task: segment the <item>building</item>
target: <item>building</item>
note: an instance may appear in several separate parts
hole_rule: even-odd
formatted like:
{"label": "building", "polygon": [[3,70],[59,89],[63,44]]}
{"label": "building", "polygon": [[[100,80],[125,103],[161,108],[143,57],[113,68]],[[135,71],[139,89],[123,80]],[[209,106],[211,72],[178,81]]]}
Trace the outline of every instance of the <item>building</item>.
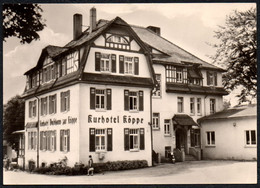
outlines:
{"label": "building", "polygon": [[79,161],[87,165],[88,158],[91,154],[95,163],[101,162],[123,160],[146,160],[150,167],[152,163],[151,122],[151,94],[155,81],[149,49],[130,26],[123,20],[118,17],[106,23],[96,21],[96,8],[91,8],[90,13],[90,27],[82,33],[82,15],[74,15],[74,39],[63,47],[49,46],[43,49],[36,66],[26,72],[27,82],[23,96],[25,100],[25,165],[27,169],[33,162],[37,167],[49,165],[66,157],[68,159],[67,163],[70,167]]}
{"label": "building", "polygon": [[257,160],[257,115],[256,104],[246,106],[238,106],[219,112],[215,114],[203,117],[198,120],[201,126],[203,157],[205,159],[221,159],[244,160]]}

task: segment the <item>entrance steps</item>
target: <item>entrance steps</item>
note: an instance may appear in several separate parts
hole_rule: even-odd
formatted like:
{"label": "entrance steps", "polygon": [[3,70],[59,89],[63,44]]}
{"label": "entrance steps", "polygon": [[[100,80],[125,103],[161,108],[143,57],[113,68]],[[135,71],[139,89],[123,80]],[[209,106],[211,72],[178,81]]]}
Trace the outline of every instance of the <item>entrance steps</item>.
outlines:
{"label": "entrance steps", "polygon": [[193,155],[185,154],[185,161],[197,161],[197,160]]}

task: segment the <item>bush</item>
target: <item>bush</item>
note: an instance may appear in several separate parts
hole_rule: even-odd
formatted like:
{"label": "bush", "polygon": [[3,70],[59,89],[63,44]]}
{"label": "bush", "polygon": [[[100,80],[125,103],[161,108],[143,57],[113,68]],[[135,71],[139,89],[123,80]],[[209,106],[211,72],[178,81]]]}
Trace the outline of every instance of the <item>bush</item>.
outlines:
{"label": "bush", "polygon": [[[94,173],[101,173],[105,171],[112,171],[125,170],[143,168],[148,167],[148,164],[146,160],[139,160],[131,161],[125,160],[127,161],[118,161],[102,163],[94,163],[93,165],[94,169]],[[79,164],[77,163],[72,167],[64,166],[54,163],[47,167],[42,167],[34,170],[33,172],[41,174],[60,175],[71,175],[69,176],[78,175],[83,175],[87,174],[88,170],[88,167],[83,164]]]}

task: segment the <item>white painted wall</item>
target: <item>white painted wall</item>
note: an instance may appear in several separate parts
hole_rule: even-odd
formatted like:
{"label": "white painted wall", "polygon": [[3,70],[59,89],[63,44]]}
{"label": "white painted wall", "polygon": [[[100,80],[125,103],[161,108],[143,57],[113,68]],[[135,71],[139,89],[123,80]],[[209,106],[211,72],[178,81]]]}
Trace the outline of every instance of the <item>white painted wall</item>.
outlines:
{"label": "white painted wall", "polygon": [[[246,146],[245,130],[256,130],[257,124],[256,117],[247,118],[233,118],[221,120],[209,121],[205,121],[201,123],[202,126],[201,131],[201,135],[203,154],[203,159],[220,159],[251,160],[255,160],[257,157],[257,146]],[[206,140],[207,138],[206,133],[208,131],[215,131],[215,146],[206,146]],[[236,126],[233,126],[234,121],[236,124]]]}
{"label": "white painted wall", "polygon": [[106,49],[96,48],[92,47],[90,50],[86,65],[84,71],[84,72],[91,73],[101,74],[101,72],[99,71],[95,71],[95,52],[98,52],[112,54],[116,54],[116,66],[117,72],[115,73],[110,73],[108,74],[114,75],[118,75],[123,76],[123,74],[119,74],[119,55],[121,55],[133,57],[139,57],[139,75],[132,75],[130,76],[137,77],[151,77],[151,73],[150,73],[146,58],[144,54],[130,52],[124,51],[119,51],[111,49]]}
{"label": "white painted wall", "polygon": [[[50,123],[46,126],[40,126],[40,131],[56,130],[56,151],[41,151],[40,149],[39,156],[39,166],[43,162],[47,163],[47,165],[54,162],[58,162],[58,161],[66,156],[68,159],[68,165],[72,166],[77,162],[79,161],[79,152],[78,154],[79,148],[79,110],[78,105],[79,107],[79,85],[74,85],[65,88],[50,92],[47,94],[40,95],[39,98],[42,98],[50,95],[57,94],[57,113],[53,114],[48,114],[44,116],[40,116],[40,121],[50,121],[50,119],[54,119],[59,120],[68,119],[69,116],[77,119],[77,123],[73,124],[68,124],[68,122],[63,125],[50,125]],[[70,152],[60,152],[60,129],[70,129]],[[28,161],[31,160],[37,161],[37,150],[28,150],[28,131],[38,131],[34,128],[32,129],[27,129],[25,133],[25,164],[28,169]],[[60,104],[61,100],[60,97],[60,93],[68,90],[70,90],[70,111],[66,112],[60,112]],[[32,98],[25,101],[25,107],[26,105],[25,112],[25,126],[29,122],[37,122],[38,120],[37,116],[33,118],[29,118],[28,114],[29,110],[29,101],[37,98]],[[49,109],[49,101],[47,104],[47,109]],[[36,115],[39,113],[37,111]]]}
{"label": "white painted wall", "polygon": [[[150,89],[131,87],[110,86],[106,85],[89,85],[81,83],[80,86],[80,93],[79,91],[81,102],[79,107],[80,117],[80,151],[79,153],[80,157],[80,161],[87,164],[89,154],[92,155],[94,162],[101,162],[123,160],[147,160],[150,167],[152,165],[151,152],[151,136],[150,127],[148,123],[150,122]],[[89,152],[89,128],[113,128],[113,151],[109,151],[105,152],[105,157],[102,161],[98,159],[99,152]],[[104,89],[108,88],[112,89],[112,110],[100,111],[90,110],[90,87],[96,87],[94,88]],[[124,128],[145,128],[145,150],[140,150],[136,152],[124,151]],[[134,112],[124,111],[124,89],[127,89],[131,91],[137,91],[141,90],[144,91],[144,111]],[[88,114],[97,117],[101,117],[102,115],[105,117],[114,117],[119,116],[120,123],[106,123],[102,124],[92,123],[88,123]],[[144,119],[142,124],[135,124],[123,123],[122,119],[124,115],[131,116],[131,118],[142,118]]]}

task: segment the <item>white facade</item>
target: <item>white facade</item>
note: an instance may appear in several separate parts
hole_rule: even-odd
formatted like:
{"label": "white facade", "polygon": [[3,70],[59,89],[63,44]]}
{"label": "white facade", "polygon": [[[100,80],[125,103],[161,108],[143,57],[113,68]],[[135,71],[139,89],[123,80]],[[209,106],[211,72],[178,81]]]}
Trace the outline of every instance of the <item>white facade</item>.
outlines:
{"label": "white facade", "polygon": [[[257,136],[257,131],[256,124],[257,126],[256,116],[254,117],[246,117],[212,120],[206,120],[201,123],[201,134],[203,155],[203,159],[218,159],[241,160],[257,160],[257,145],[251,143],[247,144],[246,139],[246,131],[254,131]],[[207,139],[207,132],[214,132],[215,136],[215,143],[211,144],[208,144]]]}

